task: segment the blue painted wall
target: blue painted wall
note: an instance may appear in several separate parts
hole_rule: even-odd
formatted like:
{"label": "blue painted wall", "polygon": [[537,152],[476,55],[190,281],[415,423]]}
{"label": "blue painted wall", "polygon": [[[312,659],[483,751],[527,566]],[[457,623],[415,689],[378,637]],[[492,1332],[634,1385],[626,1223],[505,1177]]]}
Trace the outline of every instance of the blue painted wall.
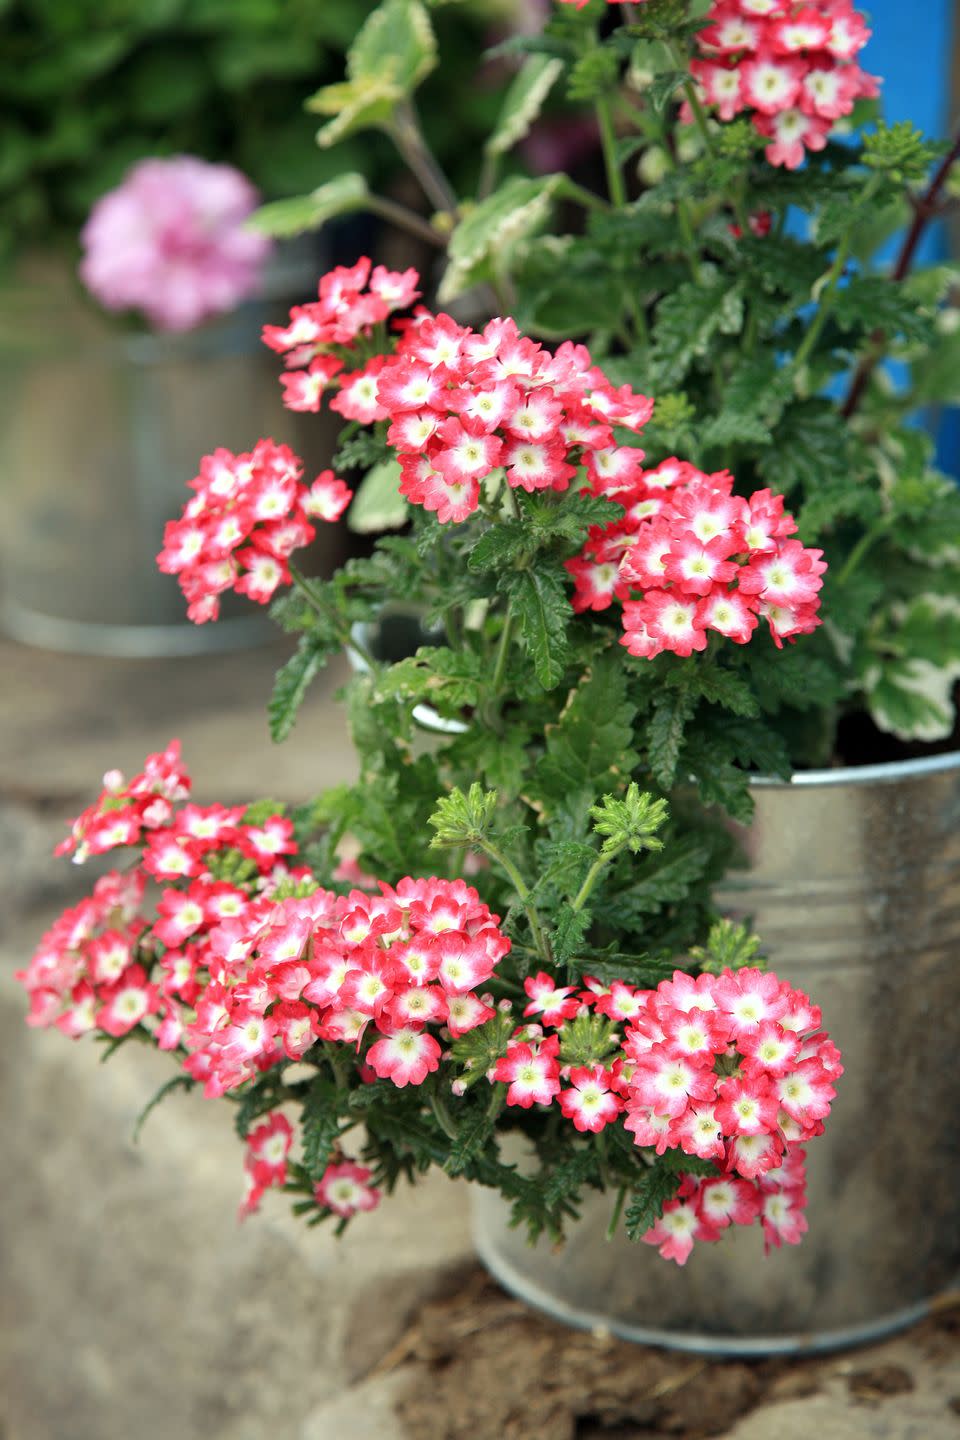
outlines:
{"label": "blue painted wall", "polygon": [[[954,32],[953,0],[868,0],[862,6],[869,12],[873,36],[860,57],[865,69],[883,77],[882,96],[885,118],[890,122],[909,119],[929,137],[945,137],[950,121],[950,76],[953,45],[960,39]],[[937,427],[939,463],[952,474],[960,476],[960,411],[952,409],[939,416]],[[921,263],[935,261],[947,254],[947,235],[944,226],[928,229],[917,256]]]}

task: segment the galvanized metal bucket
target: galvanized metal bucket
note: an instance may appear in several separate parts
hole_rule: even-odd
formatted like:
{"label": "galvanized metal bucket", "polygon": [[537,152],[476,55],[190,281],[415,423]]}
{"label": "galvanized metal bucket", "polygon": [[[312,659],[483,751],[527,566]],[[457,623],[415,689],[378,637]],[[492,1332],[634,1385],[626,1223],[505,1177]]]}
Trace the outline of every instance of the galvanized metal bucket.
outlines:
{"label": "galvanized metal bucket", "polygon": [[960,1265],[960,753],[887,765],[798,773],[790,783],[757,781],[755,821],[742,836],[750,867],[728,883],[721,900],[730,913],[751,916],[775,971],[816,999],[846,1067],[826,1132],[808,1146],[809,1232],[799,1247],[787,1247],[765,1258],[758,1226],[737,1231],[717,1244],[699,1245],[683,1270],[622,1237],[605,1241],[611,1197],[592,1198],[562,1251],[527,1245],[522,1233],[508,1229],[506,1207],[494,1191],[475,1190],[475,1237],[480,1257],[498,1280],[520,1298],[575,1326],[604,1329],[639,1342],[720,1355],[810,1352],[866,1342],[905,1327],[925,1315],[936,1295],[957,1282]]}
{"label": "galvanized metal bucket", "polygon": [[[218,625],[193,626],[175,578],[158,572],[155,561],[167,521],[179,515],[201,456],[221,445],[242,452],[264,435],[287,440],[316,470],[329,462],[331,426],[284,410],[275,360],[259,341],[263,321],[283,318],[290,299],[310,295],[320,263],[311,253],[283,252],[267,274],[263,296],[222,319],[180,336],[123,332],[78,296],[72,276],[58,260],[36,266],[0,297],[0,627],[22,643],[77,653],[146,658],[241,648],[266,642],[274,632],[261,606],[228,594]],[[318,537],[317,547],[330,546],[333,530]]]}

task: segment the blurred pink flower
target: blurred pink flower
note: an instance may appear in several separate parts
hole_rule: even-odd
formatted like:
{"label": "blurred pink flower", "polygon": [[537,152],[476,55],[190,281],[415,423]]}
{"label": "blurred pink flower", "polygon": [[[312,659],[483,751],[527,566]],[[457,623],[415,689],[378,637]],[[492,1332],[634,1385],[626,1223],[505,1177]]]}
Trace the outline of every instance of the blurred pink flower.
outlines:
{"label": "blurred pink flower", "polygon": [[258,204],[258,192],[237,169],[189,156],[144,160],[131,168],[120,185],[97,201],[80,236],[85,253],[79,269],[83,283],[108,310],[140,309],[155,328],[172,331],[188,330],[209,316],[228,311],[253,292],[272,242],[266,237],[243,228],[243,222]]}

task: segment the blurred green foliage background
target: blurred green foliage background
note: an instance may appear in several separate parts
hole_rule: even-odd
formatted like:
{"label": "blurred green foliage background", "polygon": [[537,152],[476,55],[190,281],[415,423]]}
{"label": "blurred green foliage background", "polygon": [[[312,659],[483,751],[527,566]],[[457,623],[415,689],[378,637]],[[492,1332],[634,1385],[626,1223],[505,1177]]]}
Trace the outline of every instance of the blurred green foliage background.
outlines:
{"label": "blurred green foliage background", "polygon": [[[329,153],[316,148],[317,119],[303,112],[303,102],[318,86],[341,78],[344,52],[375,0],[0,0],[0,254],[11,255],[27,244],[75,236],[95,200],[118,182],[130,164],[145,156],[187,152],[235,164],[252,178],[267,199],[302,193],[345,170],[360,170],[382,187],[401,166],[392,148],[381,135],[359,135]],[[445,64],[426,82],[420,98],[426,132],[454,181],[474,174],[479,148],[497,110],[496,88],[476,81],[479,56],[509,25],[517,0],[456,0],[438,4],[434,16]]]}

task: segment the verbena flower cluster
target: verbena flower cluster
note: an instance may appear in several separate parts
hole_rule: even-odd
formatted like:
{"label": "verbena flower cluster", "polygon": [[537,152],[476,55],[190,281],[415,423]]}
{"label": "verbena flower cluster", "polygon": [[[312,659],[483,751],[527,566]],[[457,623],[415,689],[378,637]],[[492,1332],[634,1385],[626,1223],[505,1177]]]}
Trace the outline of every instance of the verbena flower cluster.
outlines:
{"label": "verbena flower cluster", "polygon": [[766,620],[775,642],[816,629],[823,563],[821,550],[805,547],[792,537],[797,524],[783,508],[783,498],[763,489],[746,498],[733,495],[733,477],[726,471],[708,475],[673,457],[651,470],[643,470],[641,451],[622,449],[599,471],[595,463],[590,469],[594,487],[623,508],[624,517],[593,529],[581,555],[565,563],[575,582],[573,606],[578,611],[606,609],[617,599],[623,606],[624,644],[633,655],[652,657],[666,650],[685,656],[705,648],[709,631],[717,632],[738,643],[747,643],[761,618]]}
{"label": "verbena flower cluster", "polygon": [[[317,1044],[339,1044],[360,1082],[421,1087],[452,1055],[442,1047],[514,1008],[485,992],[512,947],[497,918],[463,879],[409,878],[343,894],[322,888],[298,858],[291,822],[280,814],[252,817],[243,808],[187,804],[191,785],[175,741],[130,781],[111,771],[98,800],[78,818],[60,850],[79,859],[137,846],[136,865],[98,880],[91,895],[64,913],[43,938],[28,967],[16,975],[30,994],[29,1024],[56,1027],[71,1038],[96,1033],[117,1040],[136,1030],[180,1058],[185,1072],[211,1098],[235,1092],[272,1067],[309,1059]],[[820,1028],[820,1010],[773,975],[748,969],[695,979],[679,970],[654,991],[586,979],[586,988],[562,987],[544,970],[524,980],[524,1013],[485,1078],[502,1086],[507,1107],[558,1106],[579,1132],[596,1134],[619,1117],[638,1145],[718,1162],[714,1178],[691,1177],[647,1238],[683,1264],[695,1239],[715,1240],[725,1224],[761,1221],[769,1243],[796,1242],[804,1230],[802,1144],[821,1131],[841,1068],[837,1050]],[[247,1135],[245,1214],[256,1209],[264,1190],[285,1185],[295,1130],[279,1110]],[[314,1202],[343,1218],[377,1203],[370,1171],[340,1155],[314,1185]],[[589,1065],[563,1065],[560,1055],[566,1025],[592,1013],[609,1019],[605,1058]],[[447,1084],[456,1097],[474,1080],[467,1060]],[[149,882],[161,887],[150,919],[143,908]]]}
{"label": "verbena flower cluster", "polygon": [[375,419],[375,407],[368,398],[367,372],[344,373],[345,358],[357,356],[357,349],[373,338],[383,339],[383,322],[393,313],[410,305],[420,295],[417,271],[393,272],[363,256],[353,267],[338,266],[319,280],[319,300],[292,308],[288,326],[264,326],[263,342],[283,356],[290,373],[282,377],[285,406],[296,411],[318,412],[323,394],[335,379],[339,392],[330,407],[351,418]]}
{"label": "verbena flower cluster", "polygon": [[273,241],[243,224],[258,204],[258,192],[236,168],[187,155],[143,160],[131,168],[120,185],[97,201],[80,236],[84,252],[79,275],[93,295],[109,310],[139,309],[158,330],[185,331],[211,316],[231,310],[255,291]]}
{"label": "verbena flower cluster", "polygon": [[[747,968],[694,978],[678,970],[652,992],[616,982],[607,987],[588,977],[586,990],[558,986],[546,972],[524,982],[530,1001],[524,1015],[538,1015],[541,1022],[519,1030],[491,1077],[509,1084],[505,1103],[525,1107],[554,1100],[579,1131],[598,1133],[620,1116],[639,1147],[653,1147],[658,1155],[672,1149],[716,1163],[720,1174],[708,1177],[686,1176],[682,1190],[644,1239],[659,1246],[662,1255],[684,1265],[695,1240],[717,1240],[726,1225],[761,1222],[767,1246],[798,1242],[805,1230],[804,1143],[822,1132],[842,1069],[838,1050],[821,1028],[821,1011],[803,994],[769,973]],[[564,1025],[592,1009],[625,1027],[614,1056],[589,1067],[563,1067],[559,1057]]]}
{"label": "verbena flower cluster", "polygon": [[850,0],[715,0],[708,15],[709,25],[698,33],[697,42],[702,57],[691,61],[691,69],[704,99],[725,122],[744,112],[749,115],[757,132],[769,141],[764,155],[771,164],[796,169],[802,164],[807,151],[823,149],[835,121],[850,114],[857,99],[877,97],[880,82],[861,68],[855,57],[871,37],[864,18]]}
{"label": "verbena flower cluster", "polygon": [[157,558],[160,570],[178,576],[191,620],[200,623],[218,618],[221,593],[231,589],[263,605],[269,601],[279,586],[291,583],[288,561],[293,552],[309,544],[317,534],[310,520],[337,521],[352,498],[352,491],[328,469],[321,473],[309,487],[302,481],[303,463],[288,447],[263,438],[250,453],[235,454],[222,448],[203,458],[198,476],[190,482],[195,497],[185,506],[180,519],[166,524],[163,549]]}
{"label": "verbena flower cluster", "polygon": [[[285,376],[286,404],[293,409],[319,409],[324,387],[338,387],[330,408],[361,425],[388,420],[387,441],[399,456],[402,474],[399,491],[411,502],[435,513],[442,523],[463,521],[478,508],[481,481],[502,468],[511,488],[567,490],[585,457],[593,468],[615,468],[620,451],[614,444],[614,425],[639,434],[653,410],[653,401],[609,382],[583,346],[565,341],[554,354],[521,334],[512,318],[493,318],[480,334],[446,316],[419,309],[412,320],[398,323],[404,332],[392,356],[377,352],[357,369],[343,372],[344,357],[352,353],[358,336],[370,333],[370,297],[360,292],[371,263],[364,257],[351,271],[340,267],[322,280],[320,306],[294,308],[287,329],[266,328],[265,343],[286,351],[288,363],[310,362],[296,377]],[[387,277],[396,310],[418,295],[416,271]],[[377,295],[376,319],[386,318],[388,304]],[[332,310],[331,295],[337,295],[340,309]]]}

